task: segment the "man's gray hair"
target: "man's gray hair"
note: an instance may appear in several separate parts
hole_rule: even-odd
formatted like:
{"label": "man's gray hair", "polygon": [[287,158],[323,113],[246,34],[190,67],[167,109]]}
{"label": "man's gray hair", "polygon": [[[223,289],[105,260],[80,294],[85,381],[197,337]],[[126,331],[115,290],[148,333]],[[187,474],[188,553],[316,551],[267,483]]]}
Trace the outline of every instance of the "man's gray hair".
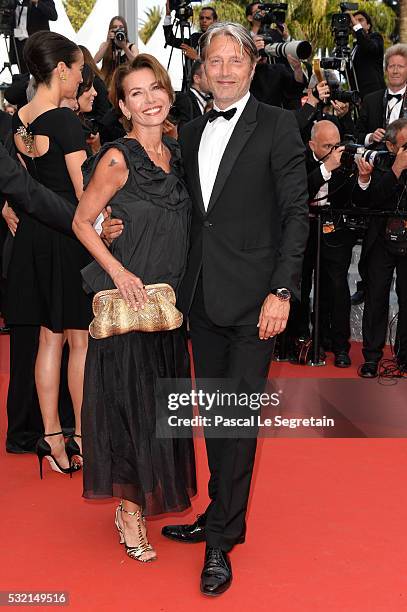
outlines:
{"label": "man's gray hair", "polygon": [[407,128],[407,118],[401,118],[396,120],[389,124],[385,132],[384,139],[392,144],[396,144],[397,135],[402,129]]}
{"label": "man's gray hair", "polygon": [[252,64],[256,63],[259,56],[258,51],[252,37],[246,28],[239,24],[231,22],[216,22],[210,26],[200,39],[200,54],[203,60],[205,57],[206,51],[211,43],[212,39],[218,36],[227,36],[235,40],[239,46],[242,54],[247,53]]}
{"label": "man's gray hair", "polygon": [[384,58],[385,66],[385,70],[386,68],[387,70],[389,61],[393,56],[398,55],[402,56],[403,57],[407,60],[407,44],[399,43],[394,45],[393,45],[386,50]]}

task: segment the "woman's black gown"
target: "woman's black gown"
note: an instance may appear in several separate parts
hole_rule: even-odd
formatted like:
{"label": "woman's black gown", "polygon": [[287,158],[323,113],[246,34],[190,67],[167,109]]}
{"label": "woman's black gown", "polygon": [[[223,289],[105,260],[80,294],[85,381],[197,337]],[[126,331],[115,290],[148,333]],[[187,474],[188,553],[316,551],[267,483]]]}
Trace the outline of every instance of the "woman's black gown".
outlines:
{"label": "woman's black gown", "polygon": [[[117,497],[132,501],[141,506],[146,515],[154,515],[166,512],[181,511],[190,506],[190,497],[196,493],[195,461],[192,439],[160,439],[155,436],[156,416],[155,393],[157,378],[190,378],[189,359],[185,328],[172,331],[152,333],[134,332],[101,340],[90,339],[85,371],[84,398],[82,413],[82,425],[84,464],[84,497],[91,498]],[[183,181],[183,173],[178,144],[171,139],[164,137],[172,155],[170,174],[153,164],[145,151],[135,139],[124,138],[104,146],[97,156],[85,163],[85,186],[100,158],[112,146],[121,150],[130,169],[127,183],[110,202],[114,216],[124,220],[124,232],[113,244],[112,253],[126,268],[141,278],[145,284],[168,283],[177,291],[185,266],[188,247],[188,234],[190,219],[190,199]],[[114,287],[110,278],[97,263],[93,262],[83,271],[84,285],[91,293]]]}

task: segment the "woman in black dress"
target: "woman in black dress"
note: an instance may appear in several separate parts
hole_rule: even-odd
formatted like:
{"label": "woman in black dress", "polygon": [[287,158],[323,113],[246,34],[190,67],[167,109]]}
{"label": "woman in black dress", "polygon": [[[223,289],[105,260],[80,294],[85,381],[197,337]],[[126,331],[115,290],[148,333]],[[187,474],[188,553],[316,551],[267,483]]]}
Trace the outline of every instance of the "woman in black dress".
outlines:
{"label": "woman in black dress", "polygon": [[[85,284],[92,292],[117,287],[127,302],[136,308],[142,307],[146,299],[144,284],[168,283],[177,291],[186,263],[190,217],[190,199],[183,180],[183,172],[178,144],[162,133],[173,97],[169,76],[156,59],[148,55],[139,55],[132,64],[118,69],[112,82],[116,108],[123,113],[128,136],[103,146],[96,158],[85,163],[85,190],[76,211],[73,230],[96,260],[82,272]],[[84,399],[82,414],[84,461],[84,496],[88,498],[118,497],[122,500],[116,511],[116,525],[130,557],[144,562],[156,559],[156,553],[148,542],[142,514],[149,516],[165,512],[182,511],[190,505],[190,496],[196,493],[194,453],[192,439],[158,439],[155,434],[155,387],[157,378],[189,378],[189,360],[184,329],[152,333],[133,332],[100,340],[90,339],[85,372]],[[126,221],[124,231],[114,243],[111,254],[92,227],[95,219],[108,203],[114,215]]]}
{"label": "woman in black dress", "polygon": [[[91,302],[82,289],[80,271],[90,260],[88,253],[74,237],[64,235],[41,224],[20,211],[20,220],[9,268],[7,320],[11,325],[41,325],[40,339],[35,371],[36,384],[45,431],[37,446],[41,474],[43,456],[47,457],[53,469],[67,473],[71,472],[70,460],[75,451],[80,454],[80,416],[83,388],[83,375],[87,346],[87,330],[91,316]],[[75,44],[59,34],[48,32],[38,32],[30,37],[25,48],[25,59],[38,87],[31,102],[22,108],[13,118],[15,144],[30,174],[47,187],[71,202],[74,210],[83,189],[81,166],[86,158],[84,133],[80,121],[70,109],[59,107],[62,99],[75,97],[79,85],[82,81],[83,55]],[[66,339],[69,345],[68,383],[75,414],[75,436],[69,443],[67,455],[58,414],[58,397],[62,349]]]}

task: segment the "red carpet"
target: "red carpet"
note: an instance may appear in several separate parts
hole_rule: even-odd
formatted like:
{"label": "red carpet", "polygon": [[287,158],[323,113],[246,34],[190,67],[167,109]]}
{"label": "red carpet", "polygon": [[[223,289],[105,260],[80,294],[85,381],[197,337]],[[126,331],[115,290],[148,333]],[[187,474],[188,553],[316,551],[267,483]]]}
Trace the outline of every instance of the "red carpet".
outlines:
{"label": "red carpet", "polygon": [[[219,599],[206,599],[199,593],[199,578],[205,545],[180,545],[160,537],[161,525],[179,520],[179,515],[149,521],[149,533],[159,555],[157,563],[143,565],[126,557],[113,526],[114,503],[85,502],[81,497],[81,475],[77,474],[71,479],[46,469],[44,480],[40,482],[36,458],[31,455],[7,455],[3,449],[6,423],[5,412],[8,360],[8,340],[0,337],[0,395],[2,403],[1,434],[1,564],[0,591],[69,591],[70,609],[76,611],[111,611],[176,612],[208,610],[243,610],[305,612],[370,612],[407,610],[407,591],[405,573],[407,550],[407,489],[406,485],[407,445],[405,440],[343,439],[264,439],[260,441],[248,520],[247,544],[235,548],[231,556],[234,573],[233,587]],[[324,368],[296,367],[285,364],[272,364],[273,376],[312,376],[357,375],[328,366]],[[193,509],[181,518],[187,522],[205,508],[207,471],[203,441],[198,439],[197,448],[200,492],[193,502]],[[354,363],[360,364],[360,347],[353,347]]]}

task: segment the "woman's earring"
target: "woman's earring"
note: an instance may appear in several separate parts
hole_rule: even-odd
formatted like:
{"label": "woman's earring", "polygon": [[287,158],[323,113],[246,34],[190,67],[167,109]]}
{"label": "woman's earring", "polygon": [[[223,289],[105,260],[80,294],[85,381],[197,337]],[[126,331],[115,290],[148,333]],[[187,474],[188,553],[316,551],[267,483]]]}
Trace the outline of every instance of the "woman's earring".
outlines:
{"label": "woman's earring", "polygon": [[66,77],[67,78],[65,74],[66,73],[62,73],[60,76],[60,80],[65,81],[66,81]]}

